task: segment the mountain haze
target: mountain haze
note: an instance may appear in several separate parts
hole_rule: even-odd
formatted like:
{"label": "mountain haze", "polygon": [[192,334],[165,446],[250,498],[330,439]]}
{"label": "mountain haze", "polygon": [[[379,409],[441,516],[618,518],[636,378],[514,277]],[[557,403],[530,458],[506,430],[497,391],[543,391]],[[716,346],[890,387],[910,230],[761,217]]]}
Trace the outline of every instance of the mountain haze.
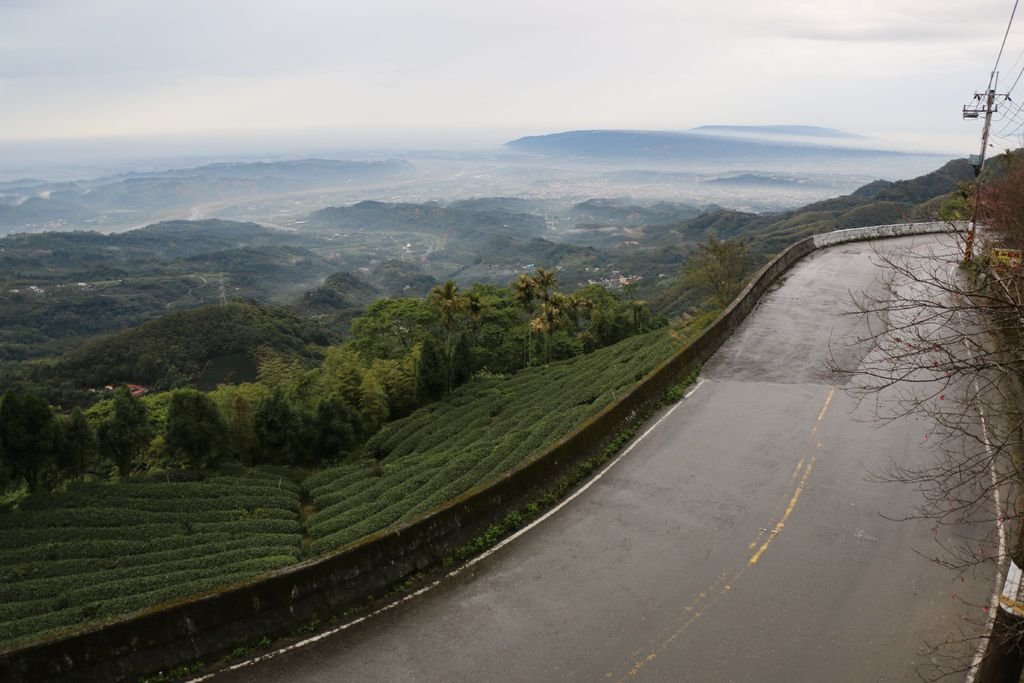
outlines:
{"label": "mountain haze", "polygon": [[[856,148],[779,139],[780,135],[808,135],[807,131],[800,133],[787,132],[807,128],[786,126],[765,132],[764,127],[750,127],[750,131],[765,134],[765,138],[707,134],[700,132],[682,132],[627,130],[579,130],[520,138],[506,143],[506,147],[514,151],[543,156],[600,160],[672,162],[688,162],[746,164],[769,162],[780,168],[787,164],[813,162],[833,162],[845,160],[890,159],[905,157],[937,157],[933,155],[919,155],[889,150]],[[812,129],[811,135],[821,138],[842,138],[851,135],[829,129]],[[720,127],[720,132],[728,129],[734,132],[741,127]]]}
{"label": "mountain haze", "polygon": [[686,132],[705,134],[730,134],[756,136],[762,135],[775,136],[793,136],[819,138],[854,139],[862,139],[863,136],[841,130],[816,126],[798,125],[705,125],[691,129]]}

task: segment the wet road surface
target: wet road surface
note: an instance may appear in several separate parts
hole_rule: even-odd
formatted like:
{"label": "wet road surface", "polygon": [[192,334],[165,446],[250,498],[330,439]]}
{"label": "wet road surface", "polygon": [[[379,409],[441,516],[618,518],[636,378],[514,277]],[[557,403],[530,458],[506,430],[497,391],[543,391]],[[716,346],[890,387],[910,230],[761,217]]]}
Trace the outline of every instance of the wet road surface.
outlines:
{"label": "wet road surface", "polygon": [[[790,272],[703,370],[703,382],[691,396],[658,415],[663,421],[597,482],[565,508],[491,556],[413,600],[309,646],[214,678],[219,681],[915,681],[952,655],[964,663],[973,653],[973,643],[930,651],[929,645],[962,638],[961,629],[978,628],[991,585],[991,575],[958,576],[919,555],[935,555],[950,529],[933,530],[926,521],[888,521],[912,512],[916,494],[909,487],[868,481],[892,462],[914,463],[931,456],[926,419],[910,419],[878,427],[868,406],[858,406],[826,368],[830,354],[845,365],[855,364],[868,349],[850,344],[863,321],[836,312],[848,308],[849,292],[873,288],[879,274],[869,243],[838,246],[807,257]],[[938,238],[918,237],[872,243],[881,250],[922,246]]]}

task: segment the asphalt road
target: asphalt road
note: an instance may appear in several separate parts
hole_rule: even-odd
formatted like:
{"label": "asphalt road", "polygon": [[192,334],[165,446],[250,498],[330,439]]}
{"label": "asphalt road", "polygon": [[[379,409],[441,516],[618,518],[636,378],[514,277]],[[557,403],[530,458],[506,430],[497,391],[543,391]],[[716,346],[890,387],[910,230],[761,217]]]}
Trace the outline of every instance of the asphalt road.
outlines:
{"label": "asphalt road", "polygon": [[[219,681],[915,681],[941,667],[967,666],[974,643],[931,648],[983,624],[993,576],[980,572],[961,577],[926,559],[953,530],[932,528],[927,522],[888,520],[912,512],[916,493],[908,486],[871,482],[869,473],[935,456],[924,417],[878,426],[869,405],[858,406],[829,373],[825,363],[832,353],[843,364],[856,363],[868,349],[849,344],[862,322],[836,313],[849,302],[849,292],[876,287],[871,245],[855,243],[816,253],[797,265],[704,369],[702,385],[688,398],[661,414],[662,422],[589,489],[556,514],[489,557],[416,598],[319,642],[215,678]],[[918,237],[874,243],[885,249],[922,245],[934,239]]]}

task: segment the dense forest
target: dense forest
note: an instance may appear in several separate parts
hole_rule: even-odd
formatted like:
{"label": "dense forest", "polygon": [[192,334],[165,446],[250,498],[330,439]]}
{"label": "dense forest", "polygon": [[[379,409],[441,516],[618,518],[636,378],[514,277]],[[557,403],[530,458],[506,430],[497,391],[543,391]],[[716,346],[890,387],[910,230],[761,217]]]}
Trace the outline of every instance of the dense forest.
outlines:
{"label": "dense forest", "polygon": [[[15,481],[23,481],[30,491],[55,488],[61,481],[116,472],[121,477],[156,467],[203,468],[223,458],[246,465],[267,464],[313,467],[342,460],[389,421],[443,397],[474,377],[511,374],[520,369],[585,354],[667,324],[667,319],[652,317],[645,303],[591,284],[570,294],[559,292],[555,273],[541,268],[504,288],[477,284],[463,292],[453,280],[434,287],[426,298],[379,299],[353,320],[349,340],[340,344],[317,325],[286,310],[235,302],[171,314],[128,331],[87,343],[51,364],[39,365],[20,391],[8,389],[0,406],[0,464]],[[50,395],[76,402],[76,387],[90,386],[91,407],[55,412],[35,388],[50,387]],[[210,382],[209,376],[223,377],[226,382]],[[205,385],[213,391],[201,392],[192,387]]]}

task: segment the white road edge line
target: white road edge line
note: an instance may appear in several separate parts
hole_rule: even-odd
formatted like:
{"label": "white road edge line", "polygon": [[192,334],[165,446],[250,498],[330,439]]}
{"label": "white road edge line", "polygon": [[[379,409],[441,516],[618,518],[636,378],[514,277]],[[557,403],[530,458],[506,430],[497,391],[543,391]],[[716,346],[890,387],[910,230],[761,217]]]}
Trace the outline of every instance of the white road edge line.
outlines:
{"label": "white road edge line", "polygon": [[[993,593],[991,597],[985,631],[986,636],[978,644],[964,683],[975,683],[990,638],[993,631],[998,609],[1000,608],[999,597],[1002,593],[1004,581],[1004,566],[1006,559],[1006,535],[1002,518],[1001,499],[998,488],[998,480],[992,448],[988,433],[986,416],[981,405],[977,403],[976,408],[979,416],[986,453],[989,457],[989,472],[992,485],[992,496],[995,509],[998,540],[998,560]],[[956,310],[963,334],[966,336],[966,331],[961,310]],[[976,396],[980,396],[980,389],[976,377],[973,382]],[[973,354],[969,346],[965,346],[969,357],[973,362]]]}
{"label": "white road edge line", "polygon": [[[690,398],[705,382],[705,379],[701,378],[694,387],[685,394],[683,398],[686,399]],[[647,434],[645,432],[644,436]]]}
{"label": "white road edge line", "polygon": [[[188,683],[199,683],[213,678],[221,673],[235,671],[301,648],[319,641],[350,628],[419,596],[434,588],[443,581],[456,575],[482,561],[529,531],[555,514],[596,483],[623,458],[677,409],[682,404],[682,400],[671,407],[667,412],[592,478],[571,495],[539,518],[500,542],[490,549],[420,589],[368,614],[319,634],[271,652],[234,664],[215,672],[188,681]],[[702,378],[684,395],[683,400],[690,398],[706,381]]]}
{"label": "white road edge line", "polygon": [[[992,487],[992,494],[996,515],[996,523],[998,534],[998,560],[993,594],[991,598],[985,632],[986,636],[980,643],[976,651],[966,678],[966,683],[974,683],[980,668],[988,643],[988,639],[993,632],[995,620],[1000,606],[999,597],[1002,592],[1004,584],[1004,566],[1007,557],[1006,544],[1006,536],[1002,518],[1001,499],[998,489],[998,476],[995,469],[995,459],[993,455],[987,427],[987,421],[982,407],[979,404],[976,408],[979,415],[985,449],[990,461],[989,470]],[[976,379],[974,385],[976,395],[981,393]]]}

